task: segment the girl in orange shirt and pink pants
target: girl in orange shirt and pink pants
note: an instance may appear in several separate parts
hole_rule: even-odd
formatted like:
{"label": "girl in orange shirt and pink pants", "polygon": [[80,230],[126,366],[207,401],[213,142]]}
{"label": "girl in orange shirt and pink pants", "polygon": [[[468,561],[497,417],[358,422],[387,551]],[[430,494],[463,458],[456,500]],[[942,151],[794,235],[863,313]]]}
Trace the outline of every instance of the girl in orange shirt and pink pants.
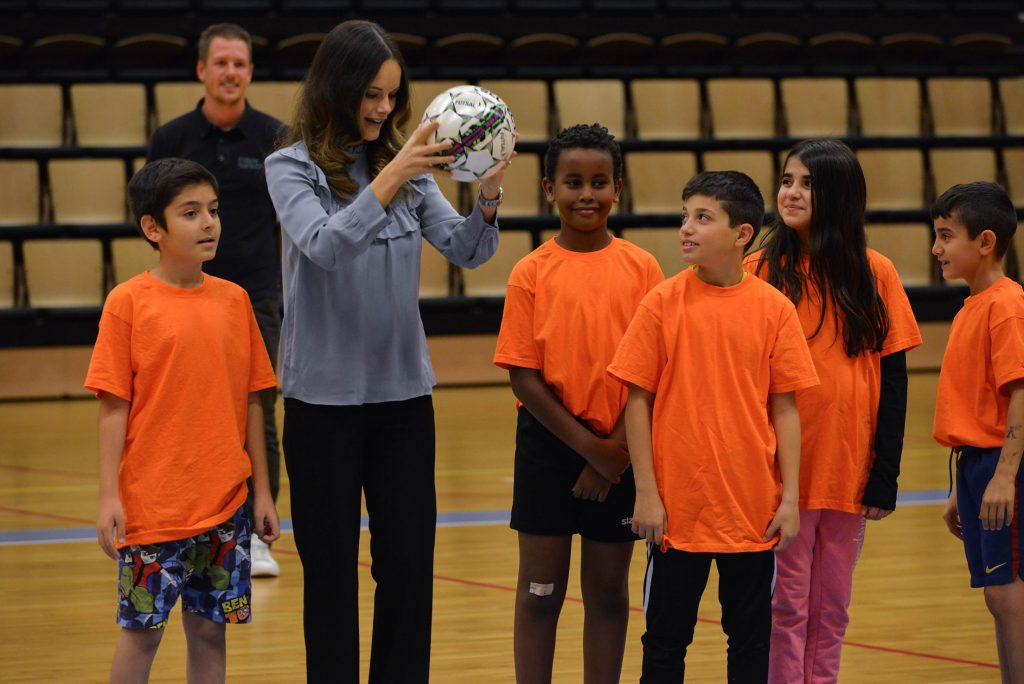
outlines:
{"label": "girl in orange shirt and pink pants", "polygon": [[800,534],[777,558],[769,682],[836,682],[852,591],[853,570],[863,543],[866,519],[879,520],[894,511],[905,420],[907,383],[905,353],[922,342],[907,298],[891,260],[866,247],[864,224],[866,189],[863,173],[853,151],[836,140],[807,140],[795,146],[786,161],[777,198],[779,220],[768,235],[764,249],[747,257],[745,267],[781,290],[795,303],[821,384],[795,394],[801,419]]}

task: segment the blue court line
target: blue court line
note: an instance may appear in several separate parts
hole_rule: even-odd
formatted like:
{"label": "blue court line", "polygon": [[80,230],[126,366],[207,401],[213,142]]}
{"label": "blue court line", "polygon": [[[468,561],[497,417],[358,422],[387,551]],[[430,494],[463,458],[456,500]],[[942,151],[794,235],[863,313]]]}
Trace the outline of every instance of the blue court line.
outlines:
{"label": "blue court line", "polygon": [[[72,543],[96,540],[96,530],[90,527],[76,527],[74,528],[52,528],[28,530],[14,530],[0,531],[0,546],[13,545]],[[508,525],[510,518],[510,510],[494,510],[492,511],[470,511],[439,513],[437,527],[445,527],[500,525]],[[281,533],[292,533],[292,524],[290,519],[281,520]],[[362,515],[361,522],[362,529],[368,529],[368,518]]]}
{"label": "blue court line", "polygon": [[[52,528],[28,530],[14,530],[0,531],[0,546],[67,543],[95,541],[96,535],[95,529],[90,527],[76,527],[74,528]],[[510,518],[510,510],[487,510],[438,513],[437,527],[483,526],[492,525],[508,525]],[[917,490],[899,493],[897,505],[904,506],[932,505],[945,503],[948,497],[946,490]],[[281,533],[290,533],[292,529],[291,519],[281,520]],[[362,529],[368,529],[368,520],[364,515],[361,521]]]}
{"label": "blue court line", "polygon": [[898,493],[898,505],[912,506],[917,505],[924,505],[945,504],[949,497],[949,491],[942,489],[937,490],[918,490]]}

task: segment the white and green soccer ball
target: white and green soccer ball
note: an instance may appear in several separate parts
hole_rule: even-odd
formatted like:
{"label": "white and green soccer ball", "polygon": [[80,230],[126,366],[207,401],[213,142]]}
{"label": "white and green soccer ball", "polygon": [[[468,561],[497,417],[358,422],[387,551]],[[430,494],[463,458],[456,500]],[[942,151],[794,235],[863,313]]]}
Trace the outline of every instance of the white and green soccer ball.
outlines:
{"label": "white and green soccer ball", "polygon": [[426,109],[422,122],[439,122],[439,126],[429,143],[452,139],[454,145],[442,155],[456,157],[455,161],[442,167],[451,171],[453,180],[471,182],[478,180],[496,165],[511,156],[515,142],[515,125],[511,112],[503,100],[493,92],[477,86],[464,85],[451,88],[438,95]]}

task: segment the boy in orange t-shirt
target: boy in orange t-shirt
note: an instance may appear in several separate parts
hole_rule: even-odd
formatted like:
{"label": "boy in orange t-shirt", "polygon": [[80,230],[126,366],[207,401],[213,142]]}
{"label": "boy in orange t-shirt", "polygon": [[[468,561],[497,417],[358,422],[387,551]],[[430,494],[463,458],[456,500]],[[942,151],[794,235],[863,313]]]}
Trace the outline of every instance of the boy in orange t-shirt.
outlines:
{"label": "boy in orange t-shirt", "polygon": [[557,623],[567,587],[572,534],[582,537],[581,581],[585,611],[584,678],[588,681],[619,681],[628,619],[628,570],[636,537],[629,528],[635,495],[621,415],[626,399],[625,387],[604,372],[641,298],[664,277],[655,259],[643,250],[608,233],[607,218],[621,192],[623,161],[618,145],[606,129],[596,124],[570,126],[552,140],[545,156],[544,192],[557,206],[562,223],[559,234],[522,259],[510,275],[494,363],[508,369],[514,393],[520,403],[516,440],[515,471],[511,526],[518,531],[520,558],[515,617],[515,667],[518,681],[551,681]]}
{"label": "boy in orange t-shirt", "polygon": [[715,172],[696,175],[684,188],[680,240],[684,259],[693,266],[655,288],[644,298],[607,370],[629,386],[625,423],[637,490],[632,529],[650,543],[645,590],[645,626],[642,682],[678,682],[684,680],[686,648],[692,642],[699,604],[714,557],[719,571],[723,629],[728,636],[728,677],[730,681],[765,681],[767,677],[774,563],[772,548],[783,549],[798,533],[800,422],[793,393],[819,383],[794,305],[770,285],[745,273],[742,264],[744,251],[755,238],[763,220],[764,202],[753,180],[739,172]]}
{"label": "boy in orange t-shirt", "polygon": [[[183,159],[168,158],[146,164],[128,183],[129,200],[141,234],[160,252],[159,265],[113,288],[106,301],[85,385],[99,397],[100,504],[96,531],[101,548],[119,563],[119,638],[110,675],[111,682],[146,680],[172,607],[181,598],[188,651],[188,680],[225,681],[225,624],[250,622],[250,538],[253,528],[267,543],[279,537],[279,523],[268,485],[259,391],[277,383],[246,292],[232,283],[202,273],[202,264],[214,257],[220,232],[216,179],[200,165]],[[250,474],[254,491],[253,522],[244,508]]]}
{"label": "boy in orange t-shirt", "polygon": [[933,435],[937,442],[957,452],[956,486],[942,515],[951,533],[963,541],[973,587],[984,587],[986,604],[995,621],[998,654],[1003,682],[1024,682],[1024,569],[1021,564],[1024,530],[1019,521],[1024,513],[1022,451],[1024,447],[1024,292],[1019,284],[1003,275],[1001,261],[1017,228],[1015,209],[1006,192],[996,183],[978,182],[952,186],[937,199],[931,210],[935,235],[932,253],[939,261],[945,280],[964,279],[971,292],[953,321],[940,372]]}

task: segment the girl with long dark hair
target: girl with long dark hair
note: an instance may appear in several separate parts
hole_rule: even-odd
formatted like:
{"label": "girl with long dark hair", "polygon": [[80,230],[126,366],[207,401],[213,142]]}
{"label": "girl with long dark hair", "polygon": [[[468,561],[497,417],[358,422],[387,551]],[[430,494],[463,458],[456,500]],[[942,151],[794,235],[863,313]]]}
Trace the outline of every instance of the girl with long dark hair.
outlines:
{"label": "girl with long dark hair", "polygon": [[800,534],[786,550],[777,554],[777,579],[773,602],[770,682],[836,682],[852,590],[853,570],[863,543],[866,519],[879,520],[894,511],[906,413],[906,352],[922,340],[893,262],[867,246],[864,225],[866,185],[860,165],[851,149],[838,140],[816,139],[797,143],[786,159],[777,198],[777,218],[761,250],[747,257],[745,266],[787,295],[796,306],[822,384],[796,393],[801,420]]}

